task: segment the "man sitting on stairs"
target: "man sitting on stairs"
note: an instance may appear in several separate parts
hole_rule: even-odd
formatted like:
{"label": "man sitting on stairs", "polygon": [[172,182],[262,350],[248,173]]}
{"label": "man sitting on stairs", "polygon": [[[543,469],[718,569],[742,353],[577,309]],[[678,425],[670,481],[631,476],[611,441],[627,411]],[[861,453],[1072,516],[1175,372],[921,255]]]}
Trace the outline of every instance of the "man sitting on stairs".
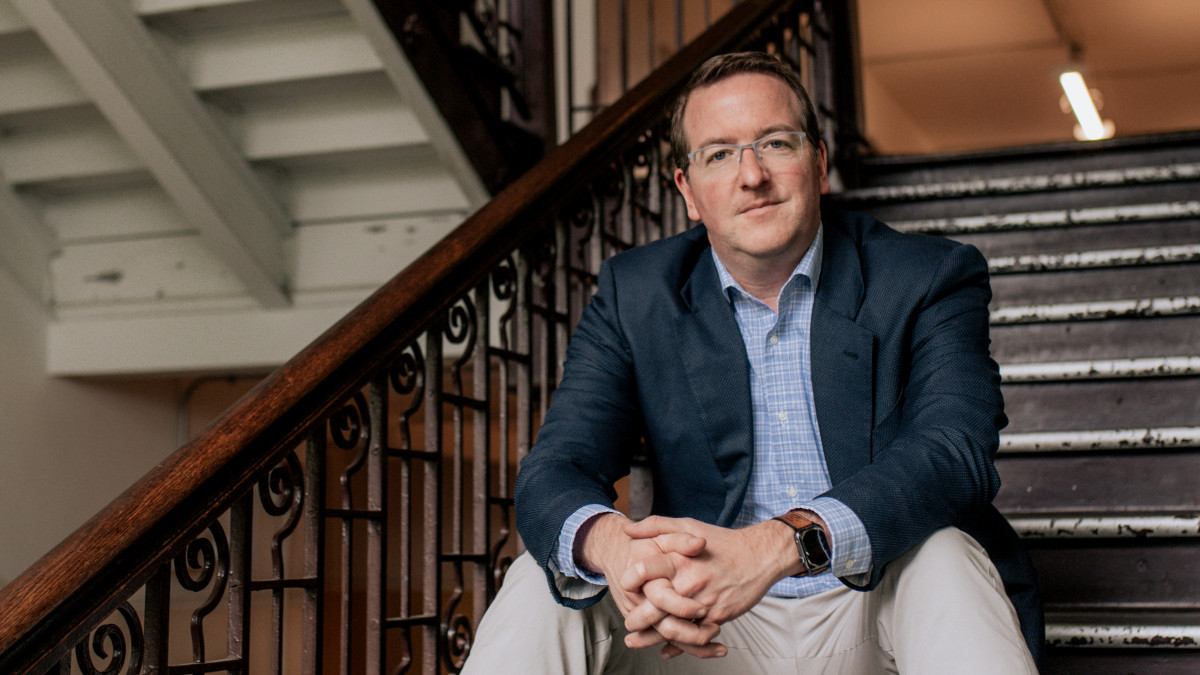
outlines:
{"label": "man sitting on stairs", "polygon": [[[991,504],[1000,482],[992,462],[1005,419],[997,366],[989,356],[987,264],[976,249],[949,241],[898,233],[868,216],[820,211],[820,196],[829,191],[826,150],[809,97],[793,72],[767,54],[743,53],[714,57],[695,73],[672,113],[671,140],[676,182],[696,229],[619,255],[602,265],[597,290],[570,343],[563,379],[515,487],[518,527],[529,552],[517,558],[479,629],[464,673],[728,672],[733,673],[1033,673],[1044,627],[1032,569],[1016,534]],[[615,482],[630,472],[631,454],[644,438],[654,474],[654,516],[635,523],[613,509]]]}

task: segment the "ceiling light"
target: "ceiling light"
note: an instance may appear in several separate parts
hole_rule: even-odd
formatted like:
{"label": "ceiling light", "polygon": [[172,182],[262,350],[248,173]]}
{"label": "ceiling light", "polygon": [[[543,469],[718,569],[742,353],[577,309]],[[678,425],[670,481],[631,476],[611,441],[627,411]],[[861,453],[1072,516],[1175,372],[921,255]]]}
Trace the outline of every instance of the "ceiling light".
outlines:
{"label": "ceiling light", "polygon": [[1098,140],[1110,138],[1114,135],[1115,127],[1111,120],[1101,120],[1091,94],[1080,72],[1076,70],[1068,70],[1060,74],[1059,80],[1071,107],[1079,123],[1076,129],[1076,137],[1081,140]]}

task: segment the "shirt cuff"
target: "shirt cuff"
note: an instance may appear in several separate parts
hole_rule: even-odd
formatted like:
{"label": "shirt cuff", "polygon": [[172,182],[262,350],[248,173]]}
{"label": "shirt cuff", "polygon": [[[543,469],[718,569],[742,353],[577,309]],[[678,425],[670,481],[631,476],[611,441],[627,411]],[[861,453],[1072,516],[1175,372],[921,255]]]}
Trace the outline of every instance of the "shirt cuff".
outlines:
{"label": "shirt cuff", "polygon": [[830,540],[831,572],[838,577],[848,577],[866,573],[871,569],[872,553],[868,534],[863,523],[851,509],[836,499],[829,497],[818,497],[799,508],[812,511],[823,519],[827,527]]}
{"label": "shirt cuff", "polygon": [[551,571],[573,579],[580,579],[594,585],[608,585],[604,575],[595,573],[577,566],[574,558],[575,540],[580,528],[593,517],[606,513],[618,513],[615,509],[597,504],[582,506],[566,520],[552,549],[549,559]]}

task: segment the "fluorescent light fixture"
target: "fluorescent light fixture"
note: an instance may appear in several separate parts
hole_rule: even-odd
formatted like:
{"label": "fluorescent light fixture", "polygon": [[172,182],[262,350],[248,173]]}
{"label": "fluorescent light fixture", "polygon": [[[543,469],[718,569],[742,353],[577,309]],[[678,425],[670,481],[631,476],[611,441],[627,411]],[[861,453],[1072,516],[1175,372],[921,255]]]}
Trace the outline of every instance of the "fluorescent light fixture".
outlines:
{"label": "fluorescent light fixture", "polygon": [[1102,121],[1082,76],[1078,71],[1069,70],[1064,72],[1060,75],[1059,80],[1071,107],[1079,123],[1077,134],[1081,140],[1099,140],[1112,137],[1114,130],[1114,126],[1111,121]]}

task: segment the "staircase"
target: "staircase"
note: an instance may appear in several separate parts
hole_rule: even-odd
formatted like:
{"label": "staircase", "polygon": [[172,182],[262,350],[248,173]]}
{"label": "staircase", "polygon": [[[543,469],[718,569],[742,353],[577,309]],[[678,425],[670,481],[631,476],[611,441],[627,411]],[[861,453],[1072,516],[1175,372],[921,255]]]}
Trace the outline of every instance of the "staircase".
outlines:
{"label": "staircase", "polygon": [[953,238],[977,246],[989,260],[994,298],[991,306],[993,354],[1001,369],[1009,426],[1003,431],[997,465],[1004,483],[996,502],[1028,544],[1041,579],[1047,614],[1047,673],[1200,673],[1200,398],[1200,136],[1186,135],[938,158],[871,160],[864,169],[864,187],[838,196],[841,205],[872,213],[901,230]]}

